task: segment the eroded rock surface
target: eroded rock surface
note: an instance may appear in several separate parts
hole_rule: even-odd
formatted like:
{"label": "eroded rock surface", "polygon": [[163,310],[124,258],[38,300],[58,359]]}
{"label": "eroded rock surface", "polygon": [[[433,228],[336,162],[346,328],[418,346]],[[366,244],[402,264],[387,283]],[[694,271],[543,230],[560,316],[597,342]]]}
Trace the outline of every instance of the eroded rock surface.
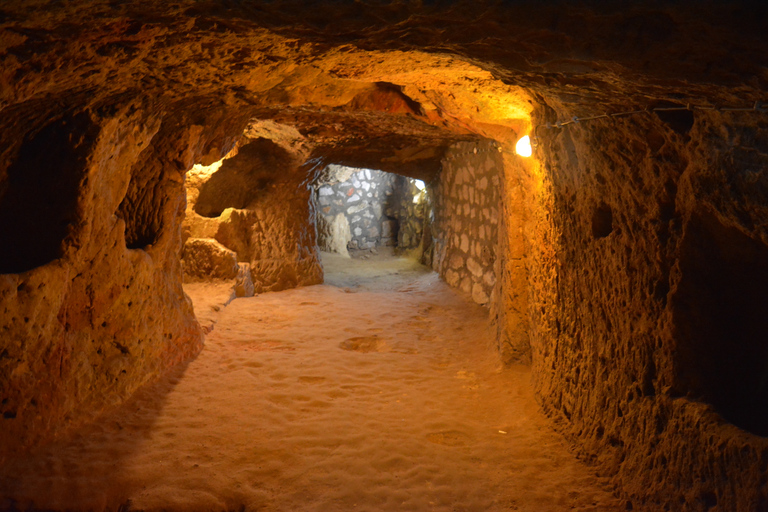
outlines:
{"label": "eroded rock surface", "polygon": [[[201,332],[181,287],[180,251],[185,237],[214,238],[250,264],[255,290],[273,290],[320,281],[308,184],[330,163],[387,170],[431,182],[439,175],[446,152],[456,144],[498,143],[503,164],[494,312],[510,359],[530,360],[540,402],[586,459],[611,478],[630,509],[755,511],[768,508],[764,324],[768,137],[764,112],[703,110],[718,107],[752,107],[768,90],[765,6],[747,2],[712,3],[538,2],[338,2],[334,9],[297,0],[257,3],[179,0],[174,3],[6,1],[0,7],[0,249],[0,457],[45,438],[127,397],[143,384],[201,349]],[[211,165],[237,148],[231,168],[192,195],[183,236],[184,175],[194,164]],[[528,162],[514,155],[514,141],[533,127],[538,146]],[[550,129],[544,125],[609,112],[641,112]],[[246,173],[271,157],[282,163]],[[687,110],[646,112],[647,107],[683,107]],[[494,294],[478,287],[477,299]]]}
{"label": "eroded rock surface", "polygon": [[344,257],[350,257],[348,250],[348,244],[352,240],[352,236],[347,216],[343,213],[338,213],[331,217],[319,213],[316,220],[318,232],[318,240],[319,248],[324,251],[338,254]]}
{"label": "eroded rock surface", "polygon": [[183,254],[183,269],[186,279],[232,279],[238,276],[239,270],[236,254],[219,243],[214,239],[189,238],[185,243]]}
{"label": "eroded rock surface", "polygon": [[237,261],[248,263],[254,292],[276,291],[298,286],[322,283],[322,270],[318,259],[315,228],[307,172],[299,167],[301,152],[295,153],[274,141],[260,137],[254,140],[246,136],[235,151],[217,165],[194,172],[187,181],[187,210],[183,228],[184,236],[212,238],[235,254]]}

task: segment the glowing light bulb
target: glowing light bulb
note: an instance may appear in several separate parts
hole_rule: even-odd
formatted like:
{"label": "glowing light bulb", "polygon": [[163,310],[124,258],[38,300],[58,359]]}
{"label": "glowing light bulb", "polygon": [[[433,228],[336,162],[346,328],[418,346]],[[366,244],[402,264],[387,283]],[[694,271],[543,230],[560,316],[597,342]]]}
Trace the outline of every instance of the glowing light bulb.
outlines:
{"label": "glowing light bulb", "polygon": [[526,157],[530,157],[532,154],[532,148],[529,136],[526,135],[519,139],[516,145],[516,152],[519,156]]}

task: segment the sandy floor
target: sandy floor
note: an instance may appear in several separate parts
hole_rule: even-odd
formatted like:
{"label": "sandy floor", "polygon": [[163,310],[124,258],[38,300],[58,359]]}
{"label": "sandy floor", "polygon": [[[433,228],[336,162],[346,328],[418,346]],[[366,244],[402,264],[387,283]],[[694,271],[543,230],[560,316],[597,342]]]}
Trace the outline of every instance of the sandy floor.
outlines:
{"label": "sandy floor", "polygon": [[0,470],[0,507],[82,510],[87,509],[139,510],[396,511],[611,511],[623,509],[586,467],[577,461],[539,413],[530,389],[528,369],[521,367],[502,370],[492,348],[485,311],[457,295],[431,274],[408,260],[378,257],[365,261],[324,256],[329,284],[235,300],[219,312],[202,354],[188,366],[138,394],[131,402],[105,419]]}

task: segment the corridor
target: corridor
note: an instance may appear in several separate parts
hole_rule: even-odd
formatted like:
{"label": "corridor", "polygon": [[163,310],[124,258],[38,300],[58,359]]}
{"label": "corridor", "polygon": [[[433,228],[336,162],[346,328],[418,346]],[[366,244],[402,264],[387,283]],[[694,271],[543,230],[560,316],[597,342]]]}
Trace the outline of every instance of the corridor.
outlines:
{"label": "corridor", "polygon": [[201,355],[182,370],[143,390],[112,415],[5,467],[0,482],[0,496],[8,497],[0,509],[107,510],[422,511],[613,511],[623,509],[589,468],[575,459],[538,409],[532,394],[527,367],[501,368],[485,310],[450,289],[435,275],[409,259],[380,255],[363,262],[323,253],[327,284],[233,300],[227,307],[211,306],[211,288],[204,289],[208,302],[190,292],[198,308],[219,309]]}

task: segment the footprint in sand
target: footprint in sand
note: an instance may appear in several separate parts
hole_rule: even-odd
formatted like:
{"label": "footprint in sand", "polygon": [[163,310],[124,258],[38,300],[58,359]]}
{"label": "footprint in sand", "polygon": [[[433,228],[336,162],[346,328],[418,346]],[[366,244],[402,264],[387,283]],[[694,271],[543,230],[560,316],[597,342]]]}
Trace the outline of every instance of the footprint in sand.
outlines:
{"label": "footprint in sand", "polygon": [[433,443],[448,446],[465,446],[470,440],[470,436],[461,431],[453,430],[446,431],[427,434],[427,440]]}
{"label": "footprint in sand", "polygon": [[287,342],[280,340],[266,340],[256,343],[244,343],[233,345],[236,349],[247,352],[260,352],[265,351],[288,352],[292,352],[296,350],[296,348],[288,345]]}
{"label": "footprint in sand", "polygon": [[386,342],[375,336],[369,336],[353,337],[341,342],[339,346],[344,350],[355,351],[364,353],[377,352],[386,352],[390,350]]}
{"label": "footprint in sand", "polygon": [[473,372],[469,372],[462,370],[457,372],[456,379],[468,381],[466,385],[462,386],[466,389],[475,390],[479,387],[477,375]]}
{"label": "footprint in sand", "polygon": [[326,378],[322,376],[301,376],[297,379],[301,382],[312,384],[317,384],[322,382],[326,380]]}
{"label": "footprint in sand", "polygon": [[362,331],[364,332],[376,334],[381,333],[385,330],[381,328],[366,328],[362,329],[359,327],[348,327],[343,329],[345,332],[352,333],[358,333]]}

